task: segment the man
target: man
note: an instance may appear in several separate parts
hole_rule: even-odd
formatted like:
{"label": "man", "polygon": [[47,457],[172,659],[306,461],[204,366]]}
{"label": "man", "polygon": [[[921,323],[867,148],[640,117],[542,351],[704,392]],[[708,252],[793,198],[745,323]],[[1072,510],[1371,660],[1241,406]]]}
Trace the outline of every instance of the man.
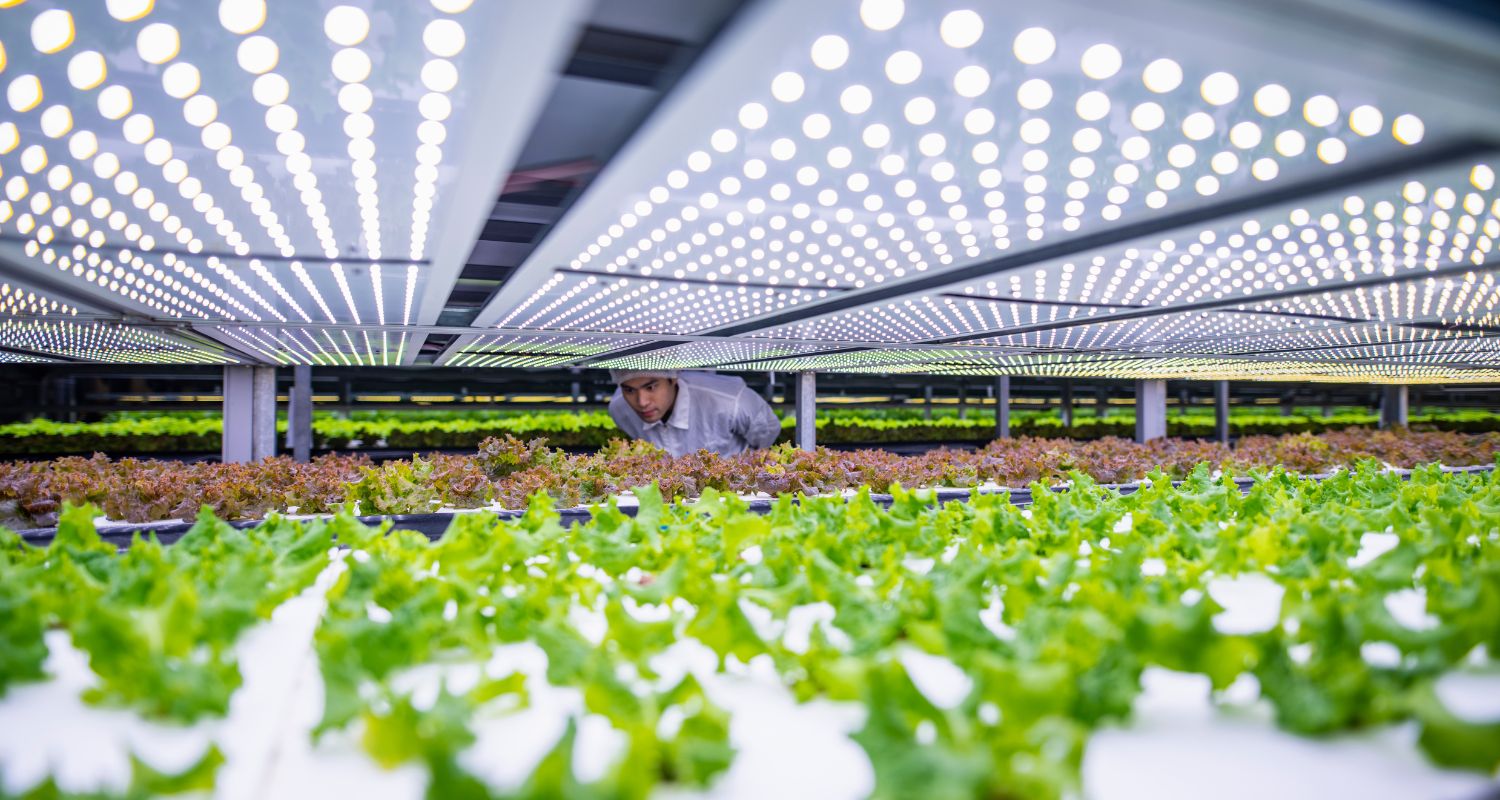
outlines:
{"label": "man", "polygon": [[630,437],[645,440],[678,456],[704,449],[727,455],[768,447],[774,443],[781,430],[780,421],[766,402],[750,390],[741,378],[707,373],[680,374],[675,371],[611,370],[611,376],[618,388],[609,405],[609,411],[617,426]]}

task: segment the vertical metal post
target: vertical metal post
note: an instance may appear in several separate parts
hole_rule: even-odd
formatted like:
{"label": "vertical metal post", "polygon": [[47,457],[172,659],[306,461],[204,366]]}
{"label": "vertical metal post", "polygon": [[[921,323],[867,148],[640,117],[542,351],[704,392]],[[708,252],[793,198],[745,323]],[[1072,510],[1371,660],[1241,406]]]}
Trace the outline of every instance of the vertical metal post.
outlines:
{"label": "vertical metal post", "polygon": [[61,394],[60,402],[67,409],[62,416],[65,421],[75,423],[79,421],[77,409],[76,376],[69,375],[62,379],[60,383]]}
{"label": "vertical metal post", "polygon": [[932,386],[929,384],[924,387],[924,409],[923,416],[925,420],[932,420],[933,390]]}
{"label": "vertical metal post", "polygon": [[816,448],[816,372],[803,372],[798,374],[796,400],[796,420],[795,437],[798,448],[810,451]]}
{"label": "vertical metal post", "polygon": [[1293,415],[1294,411],[1295,392],[1286,392],[1281,396],[1280,410],[1280,414],[1284,417]]}
{"label": "vertical metal post", "polygon": [[293,382],[289,393],[287,418],[288,422],[286,443],[295,460],[300,463],[307,463],[310,459],[310,453],[312,441],[312,395],[310,366],[304,365],[293,366]]}
{"label": "vertical metal post", "polygon": [[1137,380],[1135,388],[1136,441],[1142,443],[1165,437],[1166,433],[1166,380]]}
{"label": "vertical metal post", "polygon": [[1380,415],[1380,428],[1385,429],[1396,427],[1406,427],[1408,423],[1409,398],[1408,387],[1404,385],[1389,385],[1382,388]]}
{"label": "vertical metal post", "polygon": [[1064,379],[1062,383],[1060,403],[1060,412],[1062,423],[1064,427],[1071,427],[1073,420],[1073,398],[1072,385],[1070,380]]}
{"label": "vertical metal post", "polygon": [[1215,427],[1217,441],[1227,445],[1230,439],[1229,426],[1229,384],[1227,380],[1215,381],[1214,387]]}
{"label": "vertical metal post", "polygon": [[253,367],[227,366],[223,368],[221,458],[224,463],[243,463],[253,460],[251,418],[253,414],[252,391]]}
{"label": "vertical metal post", "polygon": [[999,376],[996,380],[994,392],[996,406],[995,429],[995,439],[1010,439],[1010,376]]}
{"label": "vertical metal post", "polygon": [[1102,419],[1106,417],[1109,409],[1108,398],[1108,390],[1106,386],[1101,385],[1096,388],[1095,397],[1095,417]]}
{"label": "vertical metal post", "polygon": [[276,371],[274,367],[258,366],[253,368],[252,383],[251,460],[256,461],[276,454]]}
{"label": "vertical metal post", "polygon": [[966,383],[960,383],[958,390],[958,396],[957,417],[961,420],[966,419],[967,415],[967,408],[966,404],[967,394],[967,387]]}

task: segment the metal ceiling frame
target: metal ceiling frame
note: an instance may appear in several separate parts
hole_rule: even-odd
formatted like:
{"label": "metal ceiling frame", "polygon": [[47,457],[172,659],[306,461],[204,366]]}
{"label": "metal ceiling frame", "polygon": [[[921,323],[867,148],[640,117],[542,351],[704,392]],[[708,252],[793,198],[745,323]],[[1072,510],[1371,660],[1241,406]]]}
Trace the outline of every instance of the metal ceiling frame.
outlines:
{"label": "metal ceiling frame", "polygon": [[[1284,300],[1460,277],[1471,273],[1500,274],[1500,258],[1274,290],[1162,305],[1105,303],[960,293],[966,284],[1244,217],[1437,169],[1500,157],[1500,39],[1437,12],[1421,14],[1377,0],[1273,0],[1250,6],[1236,0],[1142,0],[1125,10],[1097,0],[1058,0],[1056,8],[1024,8],[1016,12],[1022,24],[1096,13],[1108,24],[1119,23],[1121,42],[1173,30],[1201,34],[1209,42],[1185,46],[1183,55],[1194,57],[1223,44],[1223,67],[1248,71],[1258,59],[1281,58],[1364,89],[1377,87],[1396,104],[1420,98],[1449,128],[1409,147],[1286,176],[1267,184],[1239,183],[1215,198],[1186,196],[1165,210],[1137,209],[1108,224],[1092,221],[1081,235],[1049,232],[1045,239],[990,257],[867,286],[811,285],[656,274],[647,278],[663,285],[818,292],[828,295],[774,311],[736,307],[748,317],[684,334],[494,326],[554,274],[641,279],[639,274],[566,264],[621,202],[661,179],[661,133],[762,87],[763,72],[750,68],[794,31],[799,42],[808,37],[797,0],[747,0],[727,34],[719,37],[569,210],[548,227],[540,244],[480,310],[470,325],[438,325],[442,310],[496,204],[495,194],[523,146],[569,50],[561,45],[584,19],[586,0],[561,0],[548,6],[521,1],[502,3],[507,29],[527,31],[463,77],[466,85],[483,87],[461,111],[466,136],[447,161],[457,174],[443,189],[447,212],[433,219],[430,256],[415,260],[218,252],[163,246],[139,248],[165,266],[175,257],[244,262],[383,265],[422,270],[415,301],[405,284],[412,324],[258,321],[221,317],[205,319],[146,314],[127,298],[35,263],[17,263],[25,237],[0,231],[0,274],[81,308],[79,315],[17,317],[25,320],[111,323],[143,328],[188,346],[220,348],[230,357],[253,363],[267,358],[234,334],[240,330],[401,335],[401,365],[413,365],[427,336],[451,336],[436,365],[483,348],[486,355],[564,359],[557,366],[588,367],[696,343],[813,349],[810,353],[712,364],[729,370],[791,359],[878,350],[914,354],[960,350],[979,359],[996,356],[1056,356],[1090,361],[1185,359],[1314,363],[1320,353],[1351,347],[1445,340],[1433,338],[1312,347],[1285,347],[1226,354],[1201,352],[1216,343],[1274,341],[1300,329],[1289,321],[1284,330],[1193,335],[1098,347],[1048,347],[993,343],[992,339],[1208,312],[1338,323],[1318,330],[1332,332],[1379,324],[1408,329],[1450,331],[1469,344],[1500,338],[1500,327],[1458,323],[1428,316],[1381,320],[1268,307]],[[929,294],[954,302],[979,301],[1090,310],[1090,314],[906,342],[766,335],[773,330]],[[505,349],[508,338],[616,340],[616,350],[588,355]],[[1338,359],[1346,364],[1411,366],[1395,356]],[[1497,365],[1449,359],[1426,366],[1493,370]],[[50,242],[53,248],[93,247],[62,230]],[[1477,354],[1471,349],[1433,354],[1440,358]],[[282,210],[296,217],[296,205],[279,196]],[[1166,353],[1160,348],[1195,345],[1202,348]],[[947,359],[925,362],[941,370]]]}

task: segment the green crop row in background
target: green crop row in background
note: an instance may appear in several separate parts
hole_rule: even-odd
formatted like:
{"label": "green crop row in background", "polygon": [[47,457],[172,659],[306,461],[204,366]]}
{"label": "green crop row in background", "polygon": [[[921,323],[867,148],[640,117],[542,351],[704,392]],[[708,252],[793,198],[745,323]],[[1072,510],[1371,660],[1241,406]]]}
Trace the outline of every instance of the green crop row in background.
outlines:
{"label": "green crop row in background", "polygon": [[[317,417],[313,422],[315,449],[383,448],[409,450],[476,447],[485,437],[509,434],[525,439],[543,438],[556,448],[596,448],[621,435],[607,413],[600,411],[573,412],[549,411],[528,413],[496,412],[491,416],[414,419],[392,414],[354,418]],[[66,423],[41,420],[0,426],[0,455],[82,453],[136,454],[214,452],[220,449],[220,419],[215,416],[129,417],[94,423]],[[993,438],[993,415],[977,413],[964,419],[941,413],[928,420],[907,409],[848,409],[819,414],[819,442],[823,444],[946,442],[982,442]],[[1134,414],[1121,411],[1105,417],[1076,417],[1068,427],[1054,414],[1021,411],[1011,418],[1012,435],[1083,439],[1134,434]],[[1377,426],[1378,416],[1367,412],[1348,412],[1327,416],[1263,414],[1242,412],[1231,415],[1232,435],[1300,433]],[[1412,428],[1476,433],[1500,430],[1500,414],[1480,410],[1411,416]],[[1168,418],[1168,434],[1183,437],[1213,437],[1216,423],[1211,414],[1177,414]],[[783,438],[790,440],[795,420],[785,418]]]}

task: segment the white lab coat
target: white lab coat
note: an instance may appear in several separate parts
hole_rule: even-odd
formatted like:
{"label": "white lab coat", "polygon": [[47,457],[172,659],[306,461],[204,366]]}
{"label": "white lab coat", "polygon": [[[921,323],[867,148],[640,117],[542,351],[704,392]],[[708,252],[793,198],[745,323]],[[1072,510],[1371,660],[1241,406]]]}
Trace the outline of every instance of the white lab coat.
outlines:
{"label": "white lab coat", "polygon": [[677,398],[668,420],[645,423],[628,404],[618,388],[609,404],[609,411],[616,425],[629,437],[645,440],[678,456],[704,449],[727,455],[768,447],[774,443],[781,430],[780,421],[765,400],[753,393],[739,377],[704,373],[684,373],[679,376]]}

